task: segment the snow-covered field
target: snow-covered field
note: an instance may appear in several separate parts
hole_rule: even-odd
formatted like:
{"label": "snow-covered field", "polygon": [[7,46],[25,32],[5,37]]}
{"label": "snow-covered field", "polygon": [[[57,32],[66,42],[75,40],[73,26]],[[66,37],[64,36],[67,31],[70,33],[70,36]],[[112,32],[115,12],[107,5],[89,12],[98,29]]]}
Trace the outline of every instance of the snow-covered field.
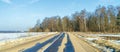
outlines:
{"label": "snow-covered field", "polygon": [[32,36],[39,35],[44,36],[42,35],[49,34],[53,34],[49,32],[38,32],[40,33],[34,32],[29,32],[27,33],[0,33],[0,42],[8,41],[8,40],[21,38]]}
{"label": "snow-covered field", "polygon": [[30,33],[0,33],[0,41],[5,41],[10,39],[14,39],[24,37],[35,35],[39,34],[37,33],[38,34],[34,33],[30,34],[32,33],[28,34]]}
{"label": "snow-covered field", "polygon": [[[88,36],[92,36],[92,37],[88,37],[84,39],[88,40],[88,42],[94,46],[102,50],[103,52],[114,52],[114,51],[118,51],[120,45],[120,40],[119,39],[118,40],[116,39],[116,40],[115,39],[109,39],[109,40],[105,39],[103,37],[117,37],[117,38],[120,38],[120,34],[92,34]],[[94,40],[98,41],[99,40],[100,41],[101,40],[101,42],[104,42],[104,41],[102,41],[102,40],[104,40],[107,41],[108,43],[107,43],[109,45],[101,46],[99,44],[96,44],[96,43],[92,42]],[[112,46],[112,47],[109,47],[109,46]],[[101,39],[103,39],[101,40]]]}
{"label": "snow-covered field", "polygon": [[[97,33],[99,34],[86,34],[86,36],[84,35],[79,35],[80,38],[84,38],[85,40],[86,41],[93,46],[99,49],[104,52],[113,52],[118,51],[119,52],[120,50],[120,39],[117,38],[120,38],[120,33],[115,33],[117,34],[113,33],[109,34],[111,33],[107,34],[100,33],[102,34]],[[111,38],[112,37],[114,38]],[[108,38],[108,39],[107,40],[107,38]],[[102,45],[102,46],[101,47],[101,45]]]}
{"label": "snow-covered field", "polygon": [[18,45],[28,42],[33,41],[42,37],[48,36],[49,35],[57,33],[55,32],[38,32],[40,33],[36,32],[28,32],[26,33],[0,33],[0,50],[8,48],[13,47],[17,45]]}

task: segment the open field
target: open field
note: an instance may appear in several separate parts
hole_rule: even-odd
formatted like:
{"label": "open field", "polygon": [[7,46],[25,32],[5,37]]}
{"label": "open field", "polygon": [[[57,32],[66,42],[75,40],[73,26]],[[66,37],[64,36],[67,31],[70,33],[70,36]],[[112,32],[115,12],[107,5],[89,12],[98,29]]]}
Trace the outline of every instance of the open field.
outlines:
{"label": "open field", "polygon": [[[105,48],[107,47],[105,46],[109,46],[110,43],[108,43],[114,41],[112,40],[113,41],[107,40],[106,40],[102,37],[99,35],[95,35],[87,33],[77,32],[67,32],[59,33],[56,32],[52,33],[45,33],[43,36],[39,35],[35,35],[28,38],[22,38],[25,40],[19,41],[17,39],[15,43],[15,41],[13,42],[9,42],[9,44],[5,44],[3,47],[2,46],[0,52],[104,52],[102,51],[109,52],[114,50],[111,49],[115,48],[115,50],[114,51],[119,52],[120,48],[119,50],[120,46],[119,48],[120,43],[113,43],[112,42],[112,47]],[[107,43],[109,45],[104,44],[103,40],[107,42]],[[103,45],[100,45],[100,43],[103,43]],[[117,36],[119,36],[118,34]],[[116,46],[117,44],[117,48]],[[19,43],[20,42],[22,43]]]}

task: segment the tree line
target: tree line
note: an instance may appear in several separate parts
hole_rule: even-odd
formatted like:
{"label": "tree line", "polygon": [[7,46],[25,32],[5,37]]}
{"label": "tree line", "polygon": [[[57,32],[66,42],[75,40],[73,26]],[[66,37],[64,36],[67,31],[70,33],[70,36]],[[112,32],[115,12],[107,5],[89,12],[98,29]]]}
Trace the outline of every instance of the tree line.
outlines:
{"label": "tree line", "polygon": [[41,23],[40,20],[37,20],[37,21],[36,25],[32,28],[29,29],[29,31],[36,32],[56,32],[56,31],[60,32],[64,31],[69,32],[120,32],[120,7],[118,6],[119,7],[115,7],[111,5],[106,7],[104,6],[98,6],[94,12],[87,12],[85,9],[80,11],[81,12],[76,12],[70,16],[66,16],[62,17],[58,16],[46,17]]}

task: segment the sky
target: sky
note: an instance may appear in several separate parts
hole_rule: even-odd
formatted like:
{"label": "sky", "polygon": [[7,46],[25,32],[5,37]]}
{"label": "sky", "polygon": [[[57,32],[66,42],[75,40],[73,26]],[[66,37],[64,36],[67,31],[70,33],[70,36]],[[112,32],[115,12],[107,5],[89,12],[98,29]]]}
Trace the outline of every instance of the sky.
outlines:
{"label": "sky", "polygon": [[29,29],[30,28],[34,27],[34,24],[35,26],[37,20],[40,19],[41,21],[46,17],[57,16],[55,15],[61,16],[65,16],[70,15],[77,11],[81,11],[81,10],[85,9],[89,12],[91,12],[95,10],[97,6],[101,5],[102,6],[109,6],[107,5],[119,6],[120,4],[120,0],[0,0],[0,31],[24,31]]}

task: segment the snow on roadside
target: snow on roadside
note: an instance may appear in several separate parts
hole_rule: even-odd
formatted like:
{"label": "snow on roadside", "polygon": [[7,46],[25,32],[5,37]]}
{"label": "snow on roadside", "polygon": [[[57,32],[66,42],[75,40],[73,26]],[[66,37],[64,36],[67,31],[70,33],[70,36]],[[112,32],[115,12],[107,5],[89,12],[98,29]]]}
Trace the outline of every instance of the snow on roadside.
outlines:
{"label": "snow on roadside", "polygon": [[[12,47],[22,44],[32,41],[33,41],[42,37],[48,36],[49,35],[57,33],[55,32],[42,32],[38,33],[36,32],[33,32],[29,33],[0,33],[0,37],[4,39],[1,41],[0,42],[0,50],[6,49]],[[7,40],[6,38],[7,36]]]}
{"label": "snow on roadside", "polygon": [[0,46],[6,44],[6,42],[15,42],[19,40],[20,41],[25,39],[28,38],[39,36],[43,37],[44,36],[50,34],[54,34],[54,32],[50,33],[51,32],[38,32],[40,33],[35,32],[31,32],[29,33],[0,33]]}
{"label": "snow on roadside", "polygon": [[41,36],[48,34],[54,34],[54,32],[48,33],[50,32],[37,32],[39,33],[35,32],[30,32],[26,33],[0,33],[0,42],[5,41],[12,39],[14,39],[26,37],[37,35],[43,35]]}
{"label": "snow on roadside", "polygon": [[98,38],[86,38],[86,39],[91,41],[94,40],[98,40]]}

